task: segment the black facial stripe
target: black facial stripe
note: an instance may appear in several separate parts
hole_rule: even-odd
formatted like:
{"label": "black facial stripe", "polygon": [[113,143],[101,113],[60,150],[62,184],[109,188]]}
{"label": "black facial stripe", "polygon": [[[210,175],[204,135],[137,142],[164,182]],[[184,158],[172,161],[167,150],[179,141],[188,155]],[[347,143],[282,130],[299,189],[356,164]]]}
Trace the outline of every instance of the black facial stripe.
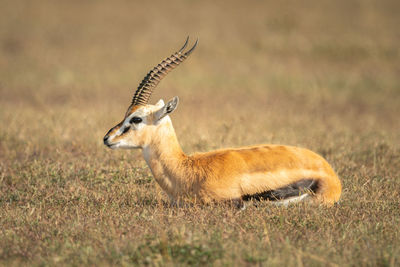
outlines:
{"label": "black facial stripe", "polygon": [[122,132],[122,134],[124,134],[130,130],[130,126],[126,126]]}
{"label": "black facial stripe", "polygon": [[274,190],[270,190],[250,195],[243,195],[242,198],[245,201],[251,200],[251,199],[259,201],[262,200],[267,200],[274,201],[286,199],[292,197],[299,196],[305,193],[315,193],[318,189],[319,186],[317,181],[313,179],[303,179],[288,185]]}

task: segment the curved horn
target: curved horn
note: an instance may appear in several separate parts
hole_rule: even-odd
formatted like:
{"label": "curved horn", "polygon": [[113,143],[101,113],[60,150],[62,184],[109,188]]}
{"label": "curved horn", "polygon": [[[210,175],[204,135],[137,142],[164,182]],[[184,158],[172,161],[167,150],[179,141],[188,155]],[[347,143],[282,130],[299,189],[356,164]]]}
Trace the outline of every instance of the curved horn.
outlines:
{"label": "curved horn", "polygon": [[187,37],[184,45],[180,50],[169,57],[163,60],[148,73],[144,78],[138,87],[133,97],[131,105],[143,105],[147,104],[154,89],[158,84],[170,71],[176,67],[186,59],[192,52],[196,47],[198,43],[198,38],[195,43],[191,49],[184,53],[183,52],[186,47],[188,43],[189,37]]}

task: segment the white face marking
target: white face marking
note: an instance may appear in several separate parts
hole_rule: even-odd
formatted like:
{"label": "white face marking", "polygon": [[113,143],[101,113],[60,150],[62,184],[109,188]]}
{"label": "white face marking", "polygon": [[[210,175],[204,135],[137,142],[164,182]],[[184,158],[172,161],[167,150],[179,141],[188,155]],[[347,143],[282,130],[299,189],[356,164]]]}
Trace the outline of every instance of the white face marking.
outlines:
{"label": "white face marking", "polygon": [[[140,147],[134,143],[140,143],[140,140],[135,140],[137,135],[133,136],[132,135],[131,131],[139,131],[149,125],[154,124],[158,125],[160,123],[165,121],[166,117],[158,121],[153,122],[155,118],[152,114],[160,110],[165,106],[164,102],[161,98],[156,105],[149,105],[143,106],[139,108],[129,115],[123,120],[122,124],[114,133],[110,135],[108,139],[110,140],[108,146],[113,149],[122,148],[138,148]],[[135,117],[143,119],[140,123],[129,122]],[[118,141],[113,142],[113,140],[117,138],[120,137]],[[124,131],[126,131],[127,139],[124,135]],[[129,128],[129,130],[126,129]]]}
{"label": "white face marking", "polygon": [[[135,129],[139,130],[143,124],[148,124],[149,122],[149,115],[155,112],[160,109],[164,106],[164,102],[162,99],[158,101],[156,105],[152,106],[145,106],[134,112],[127,117],[125,119],[123,123],[123,127],[132,126],[134,126]],[[133,123],[131,125],[130,120],[135,117],[139,117],[143,120],[142,122],[137,124]]]}

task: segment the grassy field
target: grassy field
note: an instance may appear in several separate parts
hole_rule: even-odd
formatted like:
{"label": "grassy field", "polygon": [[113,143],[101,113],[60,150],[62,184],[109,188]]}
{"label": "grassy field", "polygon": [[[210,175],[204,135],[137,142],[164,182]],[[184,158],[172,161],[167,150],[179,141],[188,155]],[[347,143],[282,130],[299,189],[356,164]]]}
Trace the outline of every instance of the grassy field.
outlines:
{"label": "grassy field", "polygon": [[[245,265],[288,266],[400,266],[400,15],[400,1],[220,1],[183,1],[0,1],[0,265],[188,265],[241,266]],[[339,205],[331,208],[296,205],[284,208],[262,203],[242,211],[223,205],[176,208],[167,205],[167,199],[154,180],[139,151],[111,151],[102,144],[102,138],[109,128],[122,119],[136,86],[151,67],[180,47],[188,34],[200,39],[199,47],[188,60],[161,82],[150,102],[180,96],[181,103],[172,118],[183,149],[187,153],[262,143],[279,143],[310,148],[327,158],[341,178],[344,191]]]}

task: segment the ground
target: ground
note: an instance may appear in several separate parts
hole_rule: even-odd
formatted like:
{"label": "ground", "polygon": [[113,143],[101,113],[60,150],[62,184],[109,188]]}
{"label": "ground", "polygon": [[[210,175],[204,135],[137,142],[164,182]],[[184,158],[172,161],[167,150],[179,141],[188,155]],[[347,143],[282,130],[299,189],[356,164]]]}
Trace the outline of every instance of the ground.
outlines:
{"label": "ground", "polygon": [[[142,1],[0,1],[0,265],[188,265],[242,266],[247,265],[288,266],[322,266],[331,265],[394,266],[400,264],[400,50],[399,45],[400,5],[398,1],[254,1]],[[165,78],[154,93],[151,103],[178,95],[181,103],[172,118],[181,145],[186,153],[265,143],[293,145],[308,148],[324,156],[332,165],[342,180],[343,192],[339,205],[329,208],[300,204],[284,208],[265,203],[249,206],[244,212],[225,205],[170,207],[165,196],[154,180],[139,151],[112,151],[101,144],[104,133],[122,119],[136,87],[148,71],[163,58],[171,54],[182,45],[187,35],[199,39],[199,46],[189,59]]]}

